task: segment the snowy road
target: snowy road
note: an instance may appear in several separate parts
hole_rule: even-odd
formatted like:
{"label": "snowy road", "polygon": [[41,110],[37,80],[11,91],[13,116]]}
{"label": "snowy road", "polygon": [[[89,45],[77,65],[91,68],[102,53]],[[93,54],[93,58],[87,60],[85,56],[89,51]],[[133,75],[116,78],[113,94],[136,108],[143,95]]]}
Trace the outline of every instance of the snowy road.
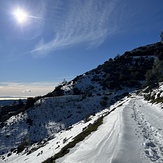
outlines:
{"label": "snowy road", "polygon": [[119,107],[114,111],[106,117],[104,119],[104,123],[99,128],[99,129],[88,137],[82,142],[77,145],[71,150],[69,154],[58,160],[57,159],[57,163],[110,163],[148,163],[152,162],[159,163],[163,163],[163,110],[152,105],[144,101],[139,97],[133,97],[127,102],[123,105]]}

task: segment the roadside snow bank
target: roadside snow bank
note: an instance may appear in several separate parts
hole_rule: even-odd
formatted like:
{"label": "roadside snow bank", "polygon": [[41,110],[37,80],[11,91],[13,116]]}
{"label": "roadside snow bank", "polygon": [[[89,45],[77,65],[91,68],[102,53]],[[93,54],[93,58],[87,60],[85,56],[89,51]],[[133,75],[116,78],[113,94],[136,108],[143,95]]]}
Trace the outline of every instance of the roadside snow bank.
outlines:
{"label": "roadside snow bank", "polygon": [[163,111],[155,106],[152,106],[145,101],[139,96],[131,97],[130,101],[120,106],[113,112],[107,116],[104,120],[104,124],[100,126],[98,130],[73,148],[70,153],[63,157],[57,160],[57,163],[74,163],[78,162],[83,163],[98,163],[102,162],[115,163],[119,162],[122,163],[136,163],[140,162],[145,163],[153,163],[151,162],[159,163],[163,163]]}

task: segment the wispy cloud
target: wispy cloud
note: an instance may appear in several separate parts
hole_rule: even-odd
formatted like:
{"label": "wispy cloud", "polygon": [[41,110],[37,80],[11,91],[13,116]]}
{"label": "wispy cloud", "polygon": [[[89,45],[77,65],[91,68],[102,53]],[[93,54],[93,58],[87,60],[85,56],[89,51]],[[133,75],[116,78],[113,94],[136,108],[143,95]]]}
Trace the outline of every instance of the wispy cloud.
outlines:
{"label": "wispy cloud", "polygon": [[[51,49],[47,47],[46,43],[45,43],[43,38],[42,38],[35,47],[33,51],[32,52],[34,55],[34,57],[44,57],[49,53]],[[36,54],[38,55],[35,55]]]}
{"label": "wispy cloud", "polygon": [[[31,52],[35,55],[40,56],[44,56],[53,50],[76,44],[85,43],[90,47],[94,46],[98,46],[103,43],[103,42],[108,36],[110,34],[114,33],[116,26],[112,13],[116,11],[115,10],[116,4],[118,0],[87,0],[89,1],[76,0],[64,1],[56,0],[51,2],[47,6],[45,19],[46,23],[44,32],[42,35],[43,38],[38,43]],[[51,40],[46,41],[46,32],[50,32],[53,36]]]}

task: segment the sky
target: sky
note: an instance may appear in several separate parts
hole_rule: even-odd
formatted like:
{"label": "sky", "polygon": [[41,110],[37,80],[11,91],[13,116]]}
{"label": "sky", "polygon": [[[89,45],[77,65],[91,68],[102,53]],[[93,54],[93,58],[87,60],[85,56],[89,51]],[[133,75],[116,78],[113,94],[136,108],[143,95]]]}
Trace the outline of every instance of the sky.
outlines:
{"label": "sky", "polygon": [[122,55],[125,52],[137,47],[142,46],[160,41],[160,34],[163,29],[163,0],[79,0],[0,0],[0,97],[8,97],[6,96],[20,97],[45,95],[47,93],[54,90],[55,87],[64,80],[70,81],[77,76],[97,67],[98,65],[103,63],[110,58],[114,58],[118,54]]}

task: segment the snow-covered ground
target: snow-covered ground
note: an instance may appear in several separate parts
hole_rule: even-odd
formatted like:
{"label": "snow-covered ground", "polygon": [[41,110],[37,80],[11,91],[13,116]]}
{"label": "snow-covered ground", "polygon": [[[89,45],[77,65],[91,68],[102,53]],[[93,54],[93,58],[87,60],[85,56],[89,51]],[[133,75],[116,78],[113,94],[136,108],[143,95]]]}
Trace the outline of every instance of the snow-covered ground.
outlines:
{"label": "snow-covered ground", "polygon": [[28,155],[23,152],[19,154],[15,153],[1,161],[2,163],[6,162],[11,163],[40,163],[52,156],[56,153],[60,151],[62,147],[66,145],[69,142],[87,126],[95,121],[99,117],[113,109],[116,108],[116,109],[104,118],[103,124],[99,127],[97,131],[88,136],[85,140],[79,143],[73,148],[71,149],[69,153],[62,158],[55,161],[58,163],[97,163],[101,162],[114,163],[151,163],[149,162],[162,163],[163,161],[163,111],[159,105],[152,104],[148,102],[143,100],[143,97],[134,95],[127,98],[127,97],[108,108],[98,113],[94,116],[92,116],[90,121],[85,124],[83,120],[71,126],[73,127],[68,130],[64,130],[58,133],[56,133],[54,139],[47,141],[45,145],[34,152]]}
{"label": "snow-covered ground", "polygon": [[[73,116],[77,114],[78,116],[78,111],[80,111],[80,117],[76,116],[72,122],[66,118],[58,122],[56,120],[56,124],[51,124],[51,122],[47,123],[46,127],[46,131],[50,132],[53,128],[53,134],[51,133],[51,137],[47,137],[47,139],[44,139],[38,143],[36,143],[26,150],[25,149],[22,153],[16,154],[14,144],[19,144],[21,135],[29,136],[28,134],[34,135],[30,138],[40,138],[41,136],[39,127],[36,127],[28,133],[27,131],[29,126],[26,123],[26,119],[30,117],[32,119],[31,115],[35,117],[35,123],[45,123],[48,115],[48,121],[49,117],[53,116],[53,112],[49,113],[49,109],[51,112],[50,105],[52,108],[56,108],[55,112],[55,113],[59,119],[65,115],[64,112],[69,110],[64,106],[65,110],[62,110],[63,106],[63,101],[71,98],[70,103],[71,104],[67,103],[67,107],[68,109],[71,105],[73,106],[80,105],[80,99],[78,96],[66,96],[68,97],[56,98],[55,99],[51,98],[45,99],[45,101],[39,101],[44,104],[39,106],[39,103],[37,104],[38,106],[30,111],[27,116],[26,113],[21,113],[15,117],[11,117],[7,122],[7,126],[4,126],[1,131],[1,146],[0,150],[4,152],[6,148],[10,151],[0,157],[0,162],[10,162],[14,163],[19,162],[32,162],[38,163],[43,161],[52,156],[56,153],[60,151],[68,142],[72,141],[73,138],[80,133],[91,123],[92,123],[100,117],[107,113],[114,108],[124,102],[127,98],[117,102],[113,105],[103,110],[98,112],[92,116],[87,121],[84,121],[84,117],[89,113],[91,107],[94,107],[94,104],[99,103],[98,99],[101,97],[97,97],[89,102],[90,99],[85,101],[85,109],[83,108],[77,107],[77,111],[75,108],[71,107],[70,112]],[[68,122],[72,124],[68,129],[64,129],[64,124],[68,124]],[[56,126],[60,127],[63,125],[62,130],[59,128],[60,132],[56,131]],[[39,149],[30,154],[28,152],[39,147]],[[75,105],[71,103],[75,100],[79,102]],[[46,105],[46,110],[43,109]],[[59,108],[55,107],[56,104]],[[43,116],[45,117],[40,117],[39,115]],[[65,122],[61,125],[60,123]],[[43,131],[45,130],[43,126]],[[38,132],[33,132],[36,130]],[[13,148],[13,151],[10,150]]]}
{"label": "snow-covered ground", "polygon": [[77,145],[71,150],[69,154],[58,160],[57,159],[57,163],[98,163],[102,162],[113,163],[148,163],[152,162],[161,163],[163,162],[163,110],[153,105],[149,104],[140,97],[134,97],[130,98],[130,100],[118,108],[104,119],[104,123],[99,128],[96,132],[89,136],[82,142]]}

